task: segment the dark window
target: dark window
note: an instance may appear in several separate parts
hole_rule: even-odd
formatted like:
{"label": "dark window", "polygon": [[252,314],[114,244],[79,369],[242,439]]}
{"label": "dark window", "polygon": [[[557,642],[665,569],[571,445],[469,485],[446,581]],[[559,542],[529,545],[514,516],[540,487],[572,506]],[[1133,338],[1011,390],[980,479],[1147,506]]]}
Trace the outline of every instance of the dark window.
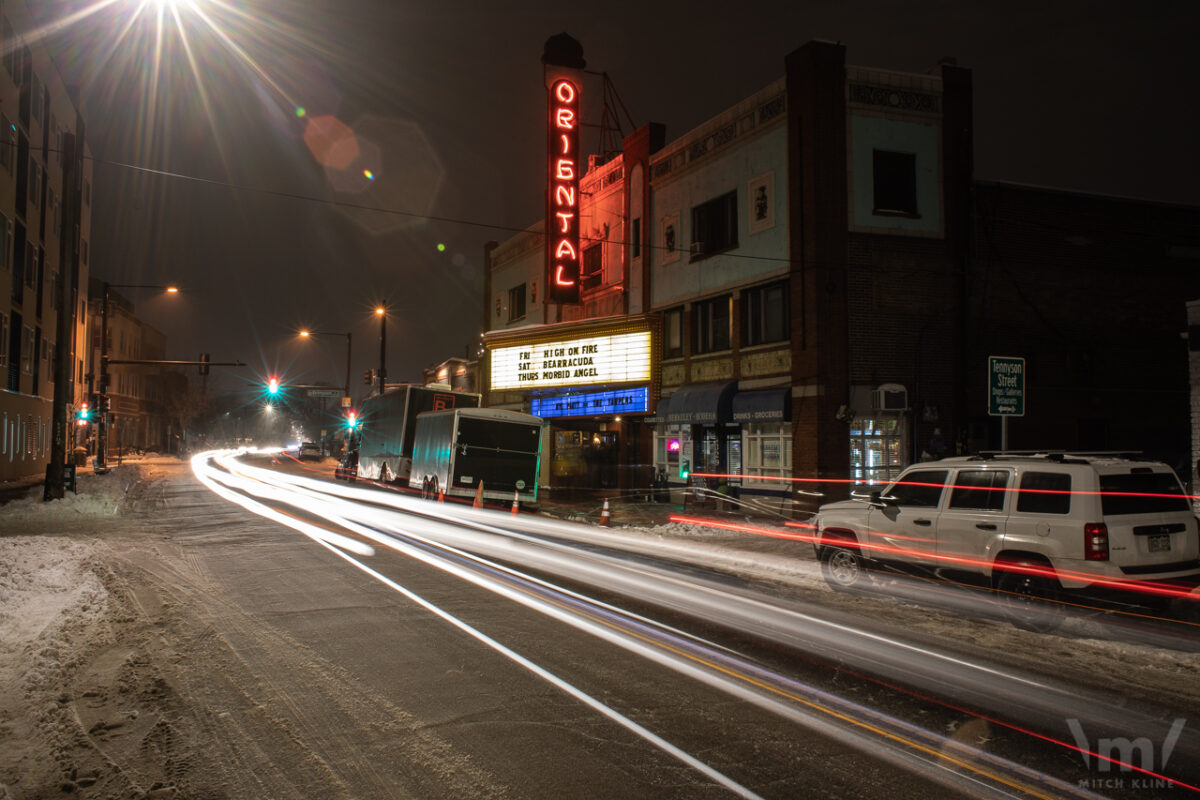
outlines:
{"label": "dark window", "polygon": [[514,321],[524,318],[526,314],[526,288],[525,283],[510,289],[508,298],[509,312],[508,322]]}
{"label": "dark window", "polygon": [[916,183],[916,158],[914,154],[875,150],[873,160],[874,204],[874,213],[879,214],[906,215],[914,215],[918,214]]}
{"label": "dark window", "polygon": [[632,221],[631,230],[631,258],[639,258],[641,255],[641,219],[637,218]]}
{"label": "dark window", "polygon": [[1102,515],[1107,516],[1188,511],[1189,505],[1178,481],[1172,473],[1151,473],[1100,475],[1100,486],[1102,502]]}
{"label": "dark window", "polygon": [[603,284],[603,255],[602,244],[597,243],[587,247],[583,250],[581,284],[582,288],[587,289],[597,288]]}
{"label": "dark window", "polygon": [[714,199],[692,209],[692,228],[691,255],[694,260],[734,247],[738,245],[736,190]]}
{"label": "dark window", "polygon": [[1069,474],[1059,473],[1027,472],[1022,475],[1017,504],[1017,512],[1035,513],[1070,514],[1071,496],[1071,478]]}
{"label": "dark window", "polygon": [[679,307],[665,312],[664,319],[664,358],[679,357],[683,355],[683,308]]}
{"label": "dark window", "polygon": [[964,470],[957,474],[948,508],[958,509],[999,511],[1003,509],[1009,474],[1007,471],[991,470]]}
{"label": "dark window", "polygon": [[721,351],[730,349],[731,306],[731,295],[725,295],[696,303],[693,308],[693,353],[697,354]]}
{"label": "dark window", "polygon": [[949,473],[945,470],[911,472],[906,475],[903,482],[894,484],[885,491],[883,496],[889,498],[898,505],[909,507],[923,507],[934,508],[938,506],[945,482]]}
{"label": "dark window", "polygon": [[[7,45],[4,49],[2,60],[3,66],[10,76],[14,76],[15,64],[15,57],[14,59],[15,48]],[[5,16],[0,22],[0,41],[7,43],[15,41],[15,35],[12,27]]]}
{"label": "dark window", "polygon": [[769,285],[751,288],[742,292],[742,345],[747,346],[782,341],[789,339],[787,288],[787,281]]}

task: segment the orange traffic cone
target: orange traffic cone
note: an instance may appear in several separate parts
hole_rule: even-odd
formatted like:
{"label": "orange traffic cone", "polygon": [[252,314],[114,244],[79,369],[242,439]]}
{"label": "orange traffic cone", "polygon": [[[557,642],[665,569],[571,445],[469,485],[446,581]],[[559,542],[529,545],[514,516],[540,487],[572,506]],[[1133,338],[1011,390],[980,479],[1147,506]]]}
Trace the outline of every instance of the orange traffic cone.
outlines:
{"label": "orange traffic cone", "polygon": [[608,498],[605,498],[599,524],[602,526],[610,526],[610,520],[611,518]]}
{"label": "orange traffic cone", "polygon": [[476,494],[474,499],[473,506],[475,508],[483,508],[483,481],[481,480],[478,485]]}
{"label": "orange traffic cone", "polygon": [[519,490],[514,490],[514,495],[511,507],[511,513],[515,514],[519,513]]}
{"label": "orange traffic cone", "polygon": [[444,490],[445,489],[439,488],[438,501],[440,503],[444,503],[444,499],[445,495]]}

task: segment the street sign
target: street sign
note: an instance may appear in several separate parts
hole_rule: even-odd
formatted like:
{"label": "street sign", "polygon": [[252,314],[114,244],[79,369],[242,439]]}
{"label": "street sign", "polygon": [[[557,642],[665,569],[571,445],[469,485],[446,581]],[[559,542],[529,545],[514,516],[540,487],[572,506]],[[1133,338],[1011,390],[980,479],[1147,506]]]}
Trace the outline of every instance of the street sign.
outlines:
{"label": "street sign", "polygon": [[345,396],[341,396],[341,408],[350,408],[352,405],[352,401],[351,397]]}
{"label": "street sign", "polygon": [[315,398],[338,398],[342,397],[342,391],[339,389],[323,389],[313,388],[307,390],[307,396]]}
{"label": "street sign", "polygon": [[989,356],[989,412],[989,416],[1024,416],[1025,406],[1025,358]]}

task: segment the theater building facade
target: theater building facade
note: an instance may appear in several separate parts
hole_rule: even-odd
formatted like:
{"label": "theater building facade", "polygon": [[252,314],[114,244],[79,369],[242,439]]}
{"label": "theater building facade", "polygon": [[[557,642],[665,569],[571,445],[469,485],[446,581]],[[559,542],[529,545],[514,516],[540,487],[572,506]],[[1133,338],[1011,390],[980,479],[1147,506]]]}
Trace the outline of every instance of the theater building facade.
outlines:
{"label": "theater building facade", "polygon": [[[548,207],[547,220],[487,249],[482,372],[486,404],[535,412],[548,420],[546,486],[637,491],[666,482],[680,498],[685,488],[711,492],[787,515],[845,495],[852,482],[885,481],[914,461],[998,446],[998,421],[988,415],[986,366],[989,355],[1027,358],[1027,416],[1009,425],[1010,447],[1123,446],[1151,430],[1140,423],[1078,423],[1067,419],[1073,395],[1059,381],[1061,363],[1097,354],[1107,334],[1092,321],[1131,296],[1118,285],[1084,281],[1087,259],[1117,268],[1135,246],[1143,252],[1138,267],[1155,270],[1155,281],[1138,285],[1139,314],[1160,330],[1135,344],[1126,336],[1118,344],[1157,370],[1137,372],[1138,389],[1169,400],[1185,390],[1187,360],[1172,326],[1187,329],[1176,297],[1187,294],[1188,266],[1162,259],[1159,244],[1170,239],[1176,253],[1195,252],[1196,209],[1162,210],[1132,201],[1111,202],[1000,184],[976,185],[972,175],[972,84],[970,71],[947,59],[922,74],[847,66],[842,45],[811,41],[785,57],[783,76],[674,141],[657,124],[646,125],[625,138],[622,152],[590,157],[578,181],[578,244],[562,245],[569,206]],[[1089,337],[1074,343],[1027,306],[1055,302]],[[1095,416],[1104,416],[1108,398],[1129,394],[1118,382],[1086,386]],[[1151,232],[1113,241],[1122,215],[1159,220]],[[1152,434],[1187,442],[1187,408],[1182,404],[1178,424],[1157,419]],[[573,263],[560,255],[577,256],[578,293],[561,303],[556,292]],[[624,372],[614,367],[622,337],[635,334],[639,349]],[[1063,286],[1084,283],[1089,306],[1062,303]],[[1063,251],[1063,237],[1089,245]],[[551,181],[546,194],[571,199]],[[1057,286],[1052,300],[1038,283]],[[1060,222],[1045,226],[1047,208]]]}

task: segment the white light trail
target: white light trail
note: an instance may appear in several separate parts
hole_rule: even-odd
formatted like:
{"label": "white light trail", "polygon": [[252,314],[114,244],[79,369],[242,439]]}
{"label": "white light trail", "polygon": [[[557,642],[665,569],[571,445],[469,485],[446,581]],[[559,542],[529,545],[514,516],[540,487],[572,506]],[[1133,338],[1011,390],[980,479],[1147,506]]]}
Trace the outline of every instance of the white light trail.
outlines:
{"label": "white light trail", "polygon": [[[747,679],[751,669],[740,665],[733,680],[713,665],[731,657],[703,640],[673,641],[686,635],[484,559],[481,554],[584,583],[806,651],[823,653],[855,668],[903,681],[961,704],[990,709],[1001,718],[1022,710],[1043,726],[1079,717],[1117,731],[1131,726],[1144,735],[1157,731],[1158,723],[1146,715],[1079,692],[1073,687],[1061,686],[866,628],[855,618],[791,607],[776,600],[691,576],[684,579],[667,569],[572,545],[571,539],[592,545],[615,534],[593,528],[424,501],[400,495],[293,476],[247,466],[231,457],[219,462],[246,481],[240,488],[291,503],[371,540],[421,560],[695,678],[880,756],[879,736],[862,736],[829,723],[829,707],[811,713],[798,711],[795,702],[832,707],[845,702],[776,675]],[[937,747],[917,746],[931,752],[960,745],[857,706],[851,716],[900,733],[908,748],[891,747],[888,755],[910,768],[931,765],[913,753],[914,740],[941,742]],[[1065,790],[1052,779],[976,750],[971,758],[1024,783],[1055,785],[1054,794]],[[565,597],[588,604],[588,610],[568,609]],[[639,626],[653,626],[649,633],[632,630]],[[428,520],[432,512],[446,522]]]}

